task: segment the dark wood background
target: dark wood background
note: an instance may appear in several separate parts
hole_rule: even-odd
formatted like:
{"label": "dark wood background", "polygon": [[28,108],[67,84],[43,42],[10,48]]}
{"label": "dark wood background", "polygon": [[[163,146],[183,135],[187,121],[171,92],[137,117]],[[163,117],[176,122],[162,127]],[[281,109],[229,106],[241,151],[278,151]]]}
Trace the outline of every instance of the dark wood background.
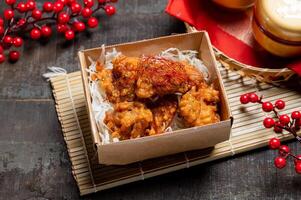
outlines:
{"label": "dark wood background", "polygon": [[[101,14],[100,18],[102,29],[85,34],[80,34],[74,42],[66,43],[62,37],[54,35],[49,42],[38,42],[26,40],[25,45],[22,49],[22,59],[15,64],[5,63],[0,66],[0,199],[80,199],[79,192],[71,174],[70,163],[55,110],[54,103],[49,83],[42,78],[42,74],[51,66],[61,66],[70,72],[79,70],[77,55],[78,49],[95,47],[104,43],[111,44],[156,37],[186,31],[183,24],[163,13],[167,0],[136,0],[124,1],[120,0],[117,7],[119,13],[113,17],[109,18]],[[116,188],[83,197],[83,199],[132,199],[271,199],[301,199],[301,175],[295,174],[292,162],[284,170],[276,170],[273,166],[273,159],[277,153],[265,148],[259,150],[199,166]],[[289,144],[293,151],[301,153],[299,144],[293,142]],[[4,1],[0,1],[0,9],[4,7]],[[37,1],[40,6],[45,1]]]}

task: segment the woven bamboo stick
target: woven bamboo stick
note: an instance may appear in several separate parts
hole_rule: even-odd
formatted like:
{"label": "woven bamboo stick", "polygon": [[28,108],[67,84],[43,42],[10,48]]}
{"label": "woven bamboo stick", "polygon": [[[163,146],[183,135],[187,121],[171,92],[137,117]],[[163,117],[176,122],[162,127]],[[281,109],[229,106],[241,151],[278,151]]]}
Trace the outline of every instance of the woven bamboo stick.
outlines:
{"label": "woven bamboo stick", "polygon": [[[272,81],[279,78],[279,79],[283,78],[283,80],[287,80],[295,73],[288,68],[278,69],[259,68],[247,65],[241,63],[228,57],[218,50],[218,49],[214,48],[218,60],[223,64],[225,68],[229,69],[243,76],[252,77],[253,77],[262,82],[264,82],[271,83],[275,81]],[[191,26],[187,23],[185,23],[186,28],[187,32],[193,32],[198,31],[194,28],[196,27]]]}
{"label": "woven bamboo stick", "polygon": [[[81,195],[88,194],[120,185],[136,181],[207,162],[227,157],[261,147],[265,146],[270,138],[276,136],[273,132],[263,128],[260,119],[263,115],[259,105],[254,104],[249,106],[246,112],[242,112],[242,107],[238,100],[240,94],[257,90],[266,97],[264,99],[273,101],[280,97],[288,102],[286,113],[297,107],[301,107],[300,98],[301,94],[289,88],[277,88],[264,83],[254,84],[254,80],[247,78],[242,78],[234,72],[227,71],[225,68],[220,68],[228,96],[232,113],[235,119],[234,121],[231,140],[217,144],[213,150],[203,150],[184,153],[140,162],[124,166],[106,166],[97,164],[95,157],[94,147],[91,136],[91,129],[90,129],[80,73],[76,72],[63,76],[56,77],[51,79],[59,119],[62,125],[63,132],[72,166],[73,175],[78,185]],[[282,140],[292,139],[291,135],[286,135],[281,136]],[[245,126],[249,127],[247,130]]]}

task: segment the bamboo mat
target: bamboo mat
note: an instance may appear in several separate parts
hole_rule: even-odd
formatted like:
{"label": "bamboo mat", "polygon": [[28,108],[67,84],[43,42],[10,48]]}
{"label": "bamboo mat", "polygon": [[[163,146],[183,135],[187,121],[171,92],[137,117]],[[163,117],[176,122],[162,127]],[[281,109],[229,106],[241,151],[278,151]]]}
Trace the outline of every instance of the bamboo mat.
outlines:
{"label": "bamboo mat", "polygon": [[[90,128],[80,72],[76,72],[51,78],[51,82],[56,103],[56,109],[62,128],[72,166],[73,175],[76,181],[81,195],[92,193],[136,181],[170,172],[222,158],[231,156],[267,145],[268,140],[276,135],[272,130],[264,129],[261,122],[264,117],[259,105],[253,104],[246,106],[241,106],[239,102],[239,96],[244,93],[256,91],[264,95],[266,100],[274,101],[280,97],[287,102],[286,112],[291,112],[293,108],[301,108],[301,94],[294,90],[287,88],[280,88],[262,83],[256,83],[253,79],[247,78],[242,78],[235,72],[231,72],[220,66],[221,72],[228,96],[232,113],[234,117],[234,122],[230,140],[216,145],[214,149],[207,149],[178,154],[149,160],[124,166],[106,166],[97,164],[97,159],[92,142],[91,132]],[[282,140],[291,139],[291,135],[285,134],[281,136]]]}

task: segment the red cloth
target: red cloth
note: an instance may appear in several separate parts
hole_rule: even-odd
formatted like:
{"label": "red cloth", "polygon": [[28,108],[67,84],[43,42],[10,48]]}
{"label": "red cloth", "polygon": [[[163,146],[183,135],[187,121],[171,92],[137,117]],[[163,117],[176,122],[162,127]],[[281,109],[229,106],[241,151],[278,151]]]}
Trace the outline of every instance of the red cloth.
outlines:
{"label": "red cloth", "polygon": [[301,77],[301,58],[287,59],[274,56],[265,51],[257,44],[252,35],[251,20],[252,22],[252,8],[244,12],[231,12],[220,8],[212,3],[211,0],[169,0],[166,10],[167,13],[188,23],[200,30],[206,30],[210,37],[212,44],[218,49],[228,56],[240,62],[251,66],[273,68],[280,68],[287,67],[293,70]]}

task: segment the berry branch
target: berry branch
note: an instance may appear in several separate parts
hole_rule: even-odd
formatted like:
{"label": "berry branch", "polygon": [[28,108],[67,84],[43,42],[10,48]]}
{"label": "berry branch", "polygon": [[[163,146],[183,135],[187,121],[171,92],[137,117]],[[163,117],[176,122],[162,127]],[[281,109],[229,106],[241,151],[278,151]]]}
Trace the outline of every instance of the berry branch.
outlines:
{"label": "berry branch", "polygon": [[[63,34],[66,40],[74,40],[76,33],[84,32],[87,28],[94,28],[98,27],[99,22],[93,15],[100,9],[104,10],[108,16],[114,15],[116,11],[115,7],[108,3],[116,3],[118,0],[83,0],[81,4],[76,0],[57,0],[54,2],[45,2],[40,10],[37,6],[35,0],[22,1],[18,3],[14,0],[5,0],[5,2],[8,6],[3,13],[3,18],[0,16],[0,63],[3,63],[6,59],[4,51],[13,48],[20,48],[23,44],[23,40],[21,36],[28,31],[31,39],[38,40],[41,38],[49,38],[52,34],[52,30],[51,25],[56,24],[56,28],[57,32]],[[8,55],[10,61],[15,62],[19,59],[20,53],[16,50],[10,50]]]}
{"label": "berry branch", "polygon": [[[280,134],[285,130],[290,133],[301,143],[301,137],[297,135],[297,131],[300,130],[301,122],[301,112],[297,111],[293,111],[290,116],[286,114],[279,114],[279,110],[283,110],[285,107],[285,102],[280,99],[273,104],[270,102],[263,102],[263,95],[259,98],[257,94],[253,93],[247,93],[249,94],[244,94],[240,96],[240,101],[242,104],[255,103],[261,104],[263,111],[268,113],[273,112],[275,117],[266,117],[263,122],[264,128],[273,128],[274,132]],[[272,138],[269,142],[269,146],[271,149],[278,150],[279,156],[275,158],[274,163],[277,168],[281,169],[285,167],[287,163],[287,158],[290,157],[294,159],[295,171],[299,174],[301,174],[301,155],[296,155],[292,154],[290,148],[286,145],[281,145],[279,138]],[[276,117],[276,122],[275,120]]]}

